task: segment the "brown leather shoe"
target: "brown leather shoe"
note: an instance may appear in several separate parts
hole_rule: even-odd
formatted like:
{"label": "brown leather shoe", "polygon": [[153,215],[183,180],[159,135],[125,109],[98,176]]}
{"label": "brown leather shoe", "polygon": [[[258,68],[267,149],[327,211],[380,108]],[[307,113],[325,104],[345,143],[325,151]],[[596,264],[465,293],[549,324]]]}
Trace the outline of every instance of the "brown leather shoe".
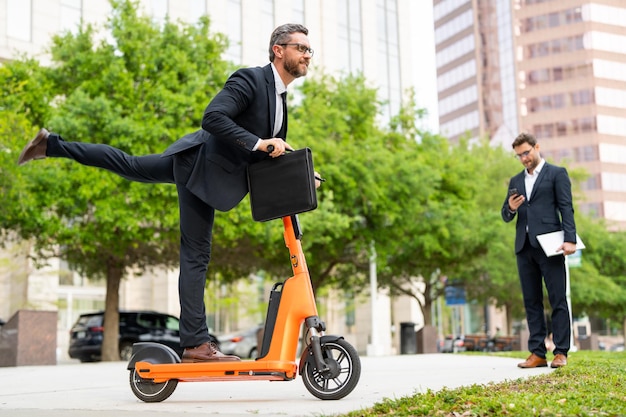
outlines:
{"label": "brown leather shoe", "polygon": [[525,361],[518,364],[518,367],[523,368],[547,367],[547,360],[544,358],[542,358],[533,353]]}
{"label": "brown leather shoe", "polygon": [[42,159],[46,158],[47,140],[50,133],[43,127],[38,133],[35,138],[28,143],[23,150],[20,155],[18,159],[18,165],[22,165],[34,159]]}
{"label": "brown leather shoe", "polygon": [[240,361],[240,358],[236,356],[226,355],[220,352],[215,343],[211,342],[207,342],[194,348],[186,348],[183,353],[182,358],[183,363],[205,362],[226,361]]}
{"label": "brown leather shoe", "polygon": [[558,353],[560,354],[556,354],[552,362],[551,363],[551,367],[554,368],[558,368],[563,367],[567,365],[567,357],[563,354]]}

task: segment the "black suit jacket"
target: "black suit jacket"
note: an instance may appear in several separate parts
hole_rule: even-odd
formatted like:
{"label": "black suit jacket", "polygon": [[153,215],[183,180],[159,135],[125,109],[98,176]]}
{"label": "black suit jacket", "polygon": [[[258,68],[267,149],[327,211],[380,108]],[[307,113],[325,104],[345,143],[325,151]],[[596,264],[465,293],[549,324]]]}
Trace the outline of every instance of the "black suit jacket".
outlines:
{"label": "black suit jacket", "polygon": [[[182,137],[167,148],[163,156],[175,155],[199,146],[195,160],[185,178],[185,186],[194,194],[206,203],[220,211],[228,211],[238,204],[248,192],[247,167],[251,163],[267,157],[266,152],[252,151],[259,138],[274,138],[273,132],[276,109],[276,95],[274,75],[270,64],[264,67],[246,68],[236,71],[227,81],[224,87],[214,98],[205,109],[202,125],[202,129]],[[285,108],[283,114],[283,125],[277,136],[286,139],[287,127],[287,113]]]}
{"label": "black suit jacket", "polygon": [[[537,179],[533,188],[531,196],[519,207],[516,213],[511,213],[508,203],[508,194],[505,200],[501,212],[504,222],[510,222],[517,215],[515,246],[516,254],[521,251],[525,242],[527,229],[530,244],[534,247],[540,247],[536,235],[562,230],[564,231],[564,241],[576,243],[576,232],[570,180],[565,168],[552,165],[546,162]],[[510,179],[509,189],[516,188],[521,194],[526,195],[524,170]]]}

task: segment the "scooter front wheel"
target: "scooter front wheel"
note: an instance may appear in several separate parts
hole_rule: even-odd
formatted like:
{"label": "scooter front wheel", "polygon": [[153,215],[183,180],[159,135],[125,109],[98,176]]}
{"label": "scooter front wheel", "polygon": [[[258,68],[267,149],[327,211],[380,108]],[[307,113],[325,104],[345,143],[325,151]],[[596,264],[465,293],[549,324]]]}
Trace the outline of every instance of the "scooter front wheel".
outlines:
{"label": "scooter front wheel", "polygon": [[322,358],[328,369],[324,370],[317,369],[315,361],[312,357],[304,362],[302,373],[303,382],[308,391],[317,398],[324,400],[335,400],[343,398],[351,392],[356,386],[359,380],[361,371],[361,364],[358,354],[352,345],[343,339],[338,339],[325,342],[321,344]]}
{"label": "scooter front wheel", "polygon": [[137,398],[145,402],[161,402],[168,398],[174,391],[178,383],[178,379],[171,379],[162,383],[155,383],[151,380],[145,379],[138,375],[136,369],[132,369],[130,372],[130,386],[132,391]]}

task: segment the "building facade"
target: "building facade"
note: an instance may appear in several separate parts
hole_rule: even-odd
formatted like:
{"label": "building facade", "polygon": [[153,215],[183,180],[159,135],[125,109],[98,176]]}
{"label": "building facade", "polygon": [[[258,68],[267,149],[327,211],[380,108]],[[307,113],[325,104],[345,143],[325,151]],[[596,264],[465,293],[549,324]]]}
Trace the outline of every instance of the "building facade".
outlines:
{"label": "building facade", "polygon": [[618,0],[434,0],[433,16],[435,33],[440,132],[454,140],[469,134],[470,138],[488,136],[492,142],[509,148],[514,136],[523,131],[533,133],[540,143],[542,155],[552,161],[586,169],[589,179],[582,186],[586,198],[578,203],[582,212],[606,219],[617,227],[626,228],[626,2]]}

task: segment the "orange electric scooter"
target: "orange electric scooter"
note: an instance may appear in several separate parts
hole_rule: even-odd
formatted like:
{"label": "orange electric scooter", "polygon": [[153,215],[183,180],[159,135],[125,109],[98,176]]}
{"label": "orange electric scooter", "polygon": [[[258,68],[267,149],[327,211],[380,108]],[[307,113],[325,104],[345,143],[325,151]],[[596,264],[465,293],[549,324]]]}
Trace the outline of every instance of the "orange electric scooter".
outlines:
{"label": "orange electric scooter", "polygon": [[[297,215],[283,217],[285,243],[289,250],[293,276],[274,285],[270,294],[263,339],[259,359],[235,362],[182,363],[175,351],[168,347],[157,343],[144,342],[133,344],[133,354],[127,367],[130,372],[130,385],[133,392],[140,400],[147,402],[159,402],[169,398],[179,382],[251,380],[286,381],[295,379],[299,372],[308,391],[317,398],[325,400],[341,399],[350,393],[358,383],[361,371],[360,359],[354,347],[340,336],[325,335],[325,323],[319,319],[308,270],[300,241],[302,235]],[[307,342],[298,365],[296,359],[299,336],[302,323],[307,327]]]}

